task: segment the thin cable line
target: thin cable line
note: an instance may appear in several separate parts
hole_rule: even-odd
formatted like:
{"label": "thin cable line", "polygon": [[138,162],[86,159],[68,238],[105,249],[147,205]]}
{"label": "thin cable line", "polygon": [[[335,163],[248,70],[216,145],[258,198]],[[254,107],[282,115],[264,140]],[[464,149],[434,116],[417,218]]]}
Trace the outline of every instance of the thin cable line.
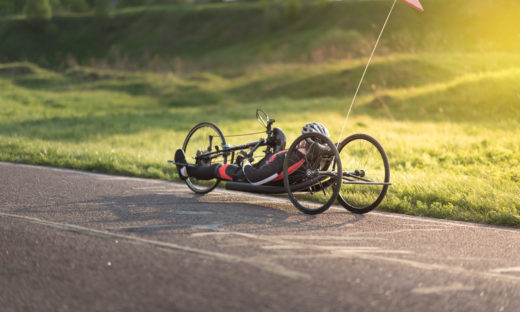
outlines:
{"label": "thin cable line", "polygon": [[251,133],[241,134],[229,135],[225,135],[225,137],[231,137],[246,136],[252,135],[265,133],[265,131],[261,131],[263,132],[257,132]]}
{"label": "thin cable line", "polygon": [[358,85],[354,95],[348,111],[341,130],[340,135],[337,142],[339,143],[341,139],[348,119],[351,111],[364,78],[368,68],[374,55],[376,49],[379,43],[380,39],[387,24],[389,20],[391,14],[397,1],[398,0],[394,0],[394,2],[390,10],[381,30],[368,61],[367,65],[366,65]]}

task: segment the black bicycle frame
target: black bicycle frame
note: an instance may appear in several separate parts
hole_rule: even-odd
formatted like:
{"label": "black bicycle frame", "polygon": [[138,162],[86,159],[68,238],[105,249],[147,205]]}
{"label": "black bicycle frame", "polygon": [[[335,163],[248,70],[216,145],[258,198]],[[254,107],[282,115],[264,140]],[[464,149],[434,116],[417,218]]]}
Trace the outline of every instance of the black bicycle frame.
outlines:
{"label": "black bicycle frame", "polygon": [[[266,129],[267,139],[262,138],[256,141],[251,142],[233,146],[226,144],[221,146],[215,145],[215,152],[209,152],[203,153],[198,157],[204,158],[208,158],[213,159],[217,158],[221,155],[227,156],[231,154],[231,160],[230,164],[234,162],[234,152],[241,150],[250,149],[250,151],[248,154],[248,158],[252,158],[255,151],[260,147],[269,145],[271,141],[271,137],[273,133],[272,128],[271,130],[272,125],[275,121],[274,119],[270,119],[266,125]],[[211,149],[212,141],[212,136],[210,136],[210,145],[208,149]]]}
{"label": "black bicycle frame", "polygon": [[212,159],[217,158],[221,155],[227,156],[232,154],[231,164],[234,160],[234,152],[241,150],[247,149],[251,149],[249,153],[248,152],[248,157],[251,157],[258,147],[264,146],[268,145],[266,140],[262,137],[261,139],[251,142],[233,146],[227,144],[221,146],[215,145],[215,151],[211,152],[206,152],[202,153],[199,157],[204,158],[208,158]]}

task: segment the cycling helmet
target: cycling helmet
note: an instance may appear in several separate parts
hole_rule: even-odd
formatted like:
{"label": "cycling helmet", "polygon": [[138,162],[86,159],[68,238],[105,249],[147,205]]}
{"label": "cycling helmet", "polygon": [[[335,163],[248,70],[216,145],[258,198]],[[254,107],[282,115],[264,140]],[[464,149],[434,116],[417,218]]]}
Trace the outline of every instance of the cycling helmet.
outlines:
{"label": "cycling helmet", "polygon": [[322,134],[327,137],[330,137],[330,135],[326,127],[324,126],[320,123],[314,122],[313,122],[306,124],[302,129],[302,134],[311,133],[318,133]]}
{"label": "cycling helmet", "polygon": [[[307,157],[312,160],[320,160],[315,164],[319,164],[319,169],[324,170],[330,165],[330,161],[327,163],[327,156],[329,156],[332,150],[326,144],[319,139],[316,141],[310,137],[305,139],[307,143]],[[330,139],[330,135],[326,127],[319,123],[315,122],[312,122],[305,125],[302,129],[302,134],[314,133],[318,133]]]}

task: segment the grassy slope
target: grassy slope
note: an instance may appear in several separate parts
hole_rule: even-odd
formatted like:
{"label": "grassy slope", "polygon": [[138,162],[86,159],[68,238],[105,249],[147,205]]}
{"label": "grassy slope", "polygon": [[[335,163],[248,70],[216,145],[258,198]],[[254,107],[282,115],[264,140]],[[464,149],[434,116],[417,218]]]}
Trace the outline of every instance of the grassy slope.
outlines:
{"label": "grassy slope", "polygon": [[[184,69],[216,68],[256,63],[307,61],[325,61],[338,58],[367,56],[390,5],[388,0],[361,1],[357,0],[333,2],[324,7],[305,7],[297,18],[287,18],[281,10],[263,8],[256,4],[239,3],[203,6],[171,6],[130,9],[119,12],[108,22],[100,22],[87,15],[56,16],[50,24],[37,28],[17,18],[0,19],[0,61],[26,60],[46,65],[58,66],[72,59],[83,65],[108,63],[122,68],[166,68],[176,70],[184,63]],[[453,1],[447,0],[422,0],[427,12],[421,14],[400,3],[395,10],[377,55],[415,51],[444,52],[475,52],[490,51],[513,52],[520,51],[520,42],[518,38],[518,22],[520,3],[502,0]]]}
{"label": "grassy slope", "polygon": [[[165,64],[166,72],[102,70],[89,67],[71,67],[48,70],[30,63],[12,63],[0,65],[0,160],[6,160],[169,179],[174,178],[174,170],[165,163],[193,125],[199,121],[212,120],[228,134],[260,129],[253,117],[255,108],[262,107],[278,120],[279,124],[293,140],[304,122],[316,120],[328,125],[334,140],[338,136],[346,109],[366,60],[355,56],[364,53],[364,43],[354,40],[352,49],[345,49],[352,38],[373,38],[373,31],[365,25],[370,16],[384,18],[380,8],[388,3],[353,1],[341,4],[342,11],[326,8],[328,19],[317,20],[317,12],[309,11],[296,20],[272,22],[273,16],[258,15],[257,8],[249,6],[218,6],[177,9],[169,8],[127,11],[116,16],[107,40],[127,53],[127,61],[112,66],[130,69],[134,58],[143,60],[142,40],[149,40],[148,48],[158,55],[157,64]],[[453,31],[443,43],[410,40],[424,31],[430,39],[440,35],[439,31],[426,32],[423,19],[433,24],[448,20],[424,14],[420,17],[405,7],[398,9],[386,36],[398,43],[386,42],[371,67],[347,128],[346,133],[365,132],[376,137],[386,149],[391,163],[393,186],[381,208],[400,212],[511,225],[519,225],[520,145],[518,139],[520,119],[520,55],[510,51],[514,44],[486,34],[479,38],[469,37],[462,43],[455,39],[469,34],[469,28]],[[75,23],[82,27],[77,36],[88,49],[77,52],[67,29],[59,30],[55,40],[41,55],[47,58],[42,64],[60,65],[51,60],[54,52],[71,53],[77,61],[89,63],[89,56],[95,55],[102,64],[114,56],[105,45],[91,45],[87,38],[99,39],[98,30],[89,17],[64,17],[57,22]],[[224,24],[241,26],[224,28],[246,29],[246,35],[235,39],[222,29],[212,27],[223,14],[231,16]],[[172,24],[188,30],[178,44],[166,39]],[[0,38],[13,37],[6,30],[25,26],[9,18],[0,29]],[[474,11],[454,14],[480,16],[486,8],[487,0],[476,6],[472,0]],[[495,50],[480,54],[477,42],[495,46]],[[7,52],[14,47],[2,45],[0,51],[9,61],[17,58]],[[351,52],[352,58],[339,58],[338,49]],[[410,21],[413,31],[404,31],[404,16]],[[34,52],[26,51],[24,57],[39,62]],[[233,71],[222,66],[234,60]],[[132,38],[132,32],[140,31],[142,37]],[[446,1],[442,9],[449,12],[450,4]],[[399,53],[414,50],[422,52],[413,54]],[[280,43],[292,37],[291,45]],[[203,43],[196,44],[198,38],[204,38]],[[168,41],[170,46],[158,43]],[[25,40],[16,44],[29,44]]]}

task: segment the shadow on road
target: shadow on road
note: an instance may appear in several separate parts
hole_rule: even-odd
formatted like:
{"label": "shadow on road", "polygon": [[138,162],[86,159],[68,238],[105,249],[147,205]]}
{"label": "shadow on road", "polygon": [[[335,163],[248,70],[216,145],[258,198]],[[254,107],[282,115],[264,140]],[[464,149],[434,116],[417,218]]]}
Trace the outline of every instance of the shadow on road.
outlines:
{"label": "shadow on road", "polygon": [[[93,200],[72,202],[61,204],[59,210],[55,211],[57,217],[69,220],[75,215],[90,216],[82,220],[91,225],[99,224],[102,228],[111,230],[147,234],[155,234],[176,229],[200,229],[210,231],[225,231],[229,228],[238,229],[249,232],[272,230],[289,227],[291,231],[302,232],[312,231],[329,228],[338,228],[353,224],[363,219],[363,215],[357,215],[344,211],[333,209],[319,215],[306,215],[297,210],[290,202],[272,201],[268,198],[248,197],[246,193],[229,196],[216,195],[174,194],[145,194],[124,196],[104,196]],[[36,214],[40,211],[48,213],[50,205],[20,208],[17,212]]]}

